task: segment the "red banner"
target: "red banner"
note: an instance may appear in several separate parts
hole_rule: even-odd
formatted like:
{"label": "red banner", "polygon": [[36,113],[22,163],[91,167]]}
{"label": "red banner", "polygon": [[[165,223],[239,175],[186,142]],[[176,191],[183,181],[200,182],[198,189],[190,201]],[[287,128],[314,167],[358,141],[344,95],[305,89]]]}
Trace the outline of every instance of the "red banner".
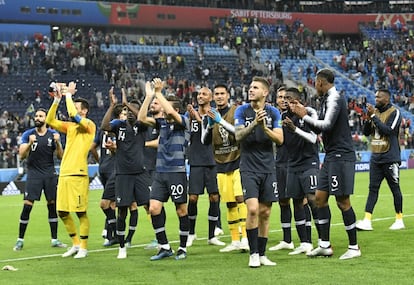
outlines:
{"label": "red banner", "polygon": [[212,26],[212,18],[258,18],[261,23],[267,23],[276,24],[282,21],[287,24],[291,24],[294,20],[299,20],[309,29],[314,32],[321,29],[328,33],[359,33],[358,23],[366,23],[373,22],[380,23],[384,22],[390,25],[404,25],[408,21],[414,21],[414,14],[323,14],[301,13],[291,13],[272,11],[221,9],[167,6],[141,5],[137,8],[136,4],[112,4],[111,19],[111,24],[125,26],[128,22],[122,21],[116,16],[120,10],[127,10],[130,5],[130,14],[136,12],[135,18],[129,18],[130,26],[137,26],[142,28],[157,29],[161,28],[176,29],[186,29],[190,30],[199,29],[210,29]]}

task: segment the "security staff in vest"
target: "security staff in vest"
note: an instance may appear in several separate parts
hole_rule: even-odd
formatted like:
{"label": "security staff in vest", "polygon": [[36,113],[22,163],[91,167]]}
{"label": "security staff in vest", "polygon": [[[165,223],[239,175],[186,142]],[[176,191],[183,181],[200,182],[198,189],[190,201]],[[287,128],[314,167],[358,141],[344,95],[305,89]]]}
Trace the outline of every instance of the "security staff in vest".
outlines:
{"label": "security staff in vest", "polygon": [[399,230],[405,228],[402,218],[402,203],[403,199],[399,183],[399,166],[401,162],[399,139],[399,133],[402,117],[398,108],[392,104],[390,100],[391,95],[388,89],[379,89],[375,95],[375,107],[367,103],[367,114],[368,120],[364,123],[363,134],[367,136],[371,135],[371,147],[372,153],[370,161],[370,171],[369,192],[365,208],[365,216],[363,220],[357,223],[356,227],[361,230],[373,230],[371,222],[372,214],[376,203],[378,199],[379,191],[381,183],[385,178],[389,186],[393,196],[396,219],[394,223],[390,226],[389,230]]}

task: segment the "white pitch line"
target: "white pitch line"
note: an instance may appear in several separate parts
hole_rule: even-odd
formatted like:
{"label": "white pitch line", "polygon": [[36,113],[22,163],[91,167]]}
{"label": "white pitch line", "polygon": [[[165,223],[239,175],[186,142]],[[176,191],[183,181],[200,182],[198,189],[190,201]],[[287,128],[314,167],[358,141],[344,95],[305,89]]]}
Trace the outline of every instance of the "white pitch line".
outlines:
{"label": "white pitch line", "polygon": [[[55,254],[36,256],[10,259],[0,260],[0,263],[13,262],[23,261],[30,260],[45,258],[57,257],[61,257],[62,254]],[[88,250],[88,253],[102,252],[109,251],[113,251],[118,250],[118,247],[110,247],[112,248],[107,248]],[[394,217],[386,217],[382,218],[378,218],[371,220],[374,222],[378,221],[391,220],[396,218]],[[139,245],[134,245],[130,247],[134,248],[144,247],[148,244],[137,244]],[[414,217],[414,214],[404,214],[404,218],[410,217]],[[280,229],[275,229],[277,230],[270,230],[269,233],[279,232],[283,230]],[[342,221],[341,223],[331,224],[331,226],[343,226],[343,225]],[[172,244],[176,244],[180,242],[178,241],[171,241],[168,243]],[[197,240],[207,240],[207,238],[197,238]],[[221,237],[230,237],[230,235],[224,235]]]}
{"label": "white pitch line", "polygon": [[[0,260],[0,263],[17,261],[21,261],[37,259],[44,258],[57,257],[61,257],[63,253],[59,253],[61,254],[54,254],[37,256],[27,257],[18,258],[10,259]],[[101,252],[118,250],[118,247],[109,247],[105,248],[89,250],[88,249],[88,253]],[[132,245],[131,248],[135,248],[144,247],[148,245],[146,244],[138,244],[136,245]],[[179,241],[169,241],[170,244],[174,244],[179,243]],[[207,238],[197,238],[197,240],[207,240]],[[225,236],[223,235],[223,237],[227,237]]]}
{"label": "white pitch line", "polygon": [[[59,253],[61,254],[54,254],[38,256],[26,257],[12,259],[0,260],[0,263],[18,261],[22,261],[35,259],[44,258],[57,257],[61,257],[63,253]],[[106,248],[98,249],[88,250],[88,253],[98,252],[111,251],[118,250],[118,247],[109,247],[111,248]],[[148,244],[142,244],[144,245],[139,244],[141,245],[135,245],[131,246],[132,248],[139,247],[144,247]],[[177,243],[180,241],[173,241],[169,243]]]}

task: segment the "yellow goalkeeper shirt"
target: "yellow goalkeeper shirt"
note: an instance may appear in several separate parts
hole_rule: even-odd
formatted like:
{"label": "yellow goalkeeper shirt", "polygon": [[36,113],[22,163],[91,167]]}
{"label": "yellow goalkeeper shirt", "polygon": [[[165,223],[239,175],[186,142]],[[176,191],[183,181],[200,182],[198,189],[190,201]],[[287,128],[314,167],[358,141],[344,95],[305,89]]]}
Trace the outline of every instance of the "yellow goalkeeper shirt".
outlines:
{"label": "yellow goalkeeper shirt", "polygon": [[[87,160],[89,151],[94,139],[96,130],[96,126],[94,122],[87,118],[82,118],[79,123],[63,121],[56,119],[56,112],[59,104],[53,103],[47,115],[46,123],[53,128],[58,131],[66,134],[66,144],[60,168],[60,176],[79,175],[88,175],[88,162]],[[71,98],[66,97],[66,103],[69,114],[73,114],[73,109],[76,109]]]}

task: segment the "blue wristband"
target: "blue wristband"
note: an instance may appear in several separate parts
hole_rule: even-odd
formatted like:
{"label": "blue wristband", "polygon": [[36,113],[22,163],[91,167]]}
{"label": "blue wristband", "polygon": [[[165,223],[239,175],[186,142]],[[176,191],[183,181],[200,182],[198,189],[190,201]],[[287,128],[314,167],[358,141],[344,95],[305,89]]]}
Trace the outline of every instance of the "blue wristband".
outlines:
{"label": "blue wristband", "polygon": [[80,122],[82,118],[79,114],[78,114],[73,117],[73,118],[76,123],[80,123]]}

